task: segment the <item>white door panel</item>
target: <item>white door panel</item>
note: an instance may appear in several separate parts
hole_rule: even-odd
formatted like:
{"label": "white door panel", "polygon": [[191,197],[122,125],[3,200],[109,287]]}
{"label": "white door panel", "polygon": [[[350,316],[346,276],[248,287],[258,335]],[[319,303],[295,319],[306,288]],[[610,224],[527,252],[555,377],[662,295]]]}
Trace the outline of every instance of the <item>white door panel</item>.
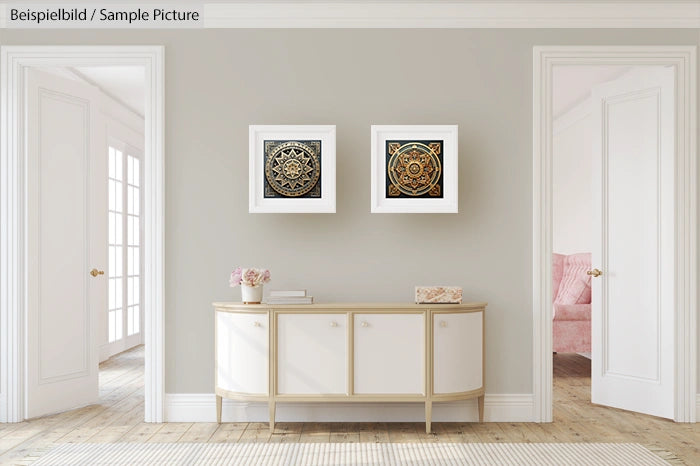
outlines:
{"label": "white door panel", "polygon": [[424,378],[425,356],[424,352],[425,342],[424,314],[354,314],[354,392],[360,394],[425,394]]}
{"label": "white door panel", "polygon": [[278,394],[345,394],[347,390],[347,367],[346,363],[347,335],[347,315],[331,314],[279,314],[277,331],[278,383]]}
{"label": "white door panel", "polygon": [[95,241],[105,237],[104,189],[107,180],[98,180],[96,174],[106,166],[95,150],[95,90],[88,86],[31,70],[28,74],[27,102],[28,198],[28,291],[26,416],[30,418],[94,403],[98,397],[96,334],[97,313],[106,300],[106,282],[103,276],[91,277],[89,272],[92,267],[105,269],[106,247]]}
{"label": "white door panel", "polygon": [[638,67],[617,80],[598,86],[593,93],[594,124],[593,169],[594,231],[601,233],[593,239],[592,265],[603,270],[603,275],[592,279],[592,402],[673,419],[674,335],[673,258],[674,188],[674,68],[656,67]]}
{"label": "white door panel", "polygon": [[483,353],[483,312],[475,312],[471,313],[434,313],[433,329],[434,339],[433,343],[434,349],[433,355],[434,383],[433,392],[439,394],[465,392],[481,388],[483,384],[482,377]]}
{"label": "white door panel", "polygon": [[217,386],[233,392],[268,395],[269,327],[267,314],[240,314],[216,312],[217,375]]}

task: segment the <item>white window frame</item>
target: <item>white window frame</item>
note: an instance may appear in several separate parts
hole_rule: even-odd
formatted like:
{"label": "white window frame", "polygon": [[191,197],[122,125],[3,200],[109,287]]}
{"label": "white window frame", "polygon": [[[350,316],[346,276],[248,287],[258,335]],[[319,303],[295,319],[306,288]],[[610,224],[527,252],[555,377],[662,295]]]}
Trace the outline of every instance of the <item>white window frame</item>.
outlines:
{"label": "white window frame", "polygon": [[[107,125],[107,149],[113,148],[122,152],[123,156],[123,162],[122,225],[122,278],[124,279],[122,288],[123,330],[122,338],[113,342],[109,342],[108,327],[108,320],[106,320],[102,331],[106,332],[106,336],[103,340],[103,346],[100,350],[101,360],[143,343],[144,327],[144,318],[143,305],[145,296],[143,284],[144,260],[144,224],[143,217],[144,199],[142,194],[144,190],[143,157],[143,150],[137,146],[138,140],[132,135],[112,123]],[[127,293],[128,289],[128,266],[127,253],[128,249],[127,221],[128,212],[127,201],[128,197],[127,162],[128,155],[140,160],[139,183],[140,194],[139,199],[139,276],[140,280],[139,293],[139,333],[129,336],[127,323],[128,313]],[[110,311],[106,309],[107,315]]]}

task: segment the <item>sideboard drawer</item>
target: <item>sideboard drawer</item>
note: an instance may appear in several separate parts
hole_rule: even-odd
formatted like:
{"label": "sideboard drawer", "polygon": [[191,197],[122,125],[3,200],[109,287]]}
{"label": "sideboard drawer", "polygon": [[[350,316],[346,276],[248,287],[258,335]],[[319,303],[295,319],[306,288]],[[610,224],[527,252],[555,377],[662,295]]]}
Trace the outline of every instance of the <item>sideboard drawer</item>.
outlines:
{"label": "sideboard drawer", "polygon": [[374,314],[354,314],[354,391],[358,394],[424,394],[425,340],[424,314]]}
{"label": "sideboard drawer", "polygon": [[482,376],[483,354],[483,312],[474,312],[472,313],[433,313],[433,361],[434,379],[433,390],[435,394],[441,394],[465,392],[482,388],[483,384]]}
{"label": "sideboard drawer", "polygon": [[269,321],[267,313],[249,313],[251,314],[216,312],[217,363],[216,372],[217,379],[216,383],[219,388],[233,392],[268,395],[269,365]]}
{"label": "sideboard drawer", "polygon": [[279,394],[347,394],[347,316],[343,314],[286,314],[282,313],[277,315],[277,390]]}

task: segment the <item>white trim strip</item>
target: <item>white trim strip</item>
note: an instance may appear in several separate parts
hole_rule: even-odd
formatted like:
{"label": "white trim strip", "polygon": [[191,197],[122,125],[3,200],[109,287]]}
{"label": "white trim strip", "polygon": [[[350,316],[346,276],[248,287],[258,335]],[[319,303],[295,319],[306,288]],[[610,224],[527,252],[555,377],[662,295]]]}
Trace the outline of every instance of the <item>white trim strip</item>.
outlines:
{"label": "white trim strip", "polygon": [[[310,402],[277,402],[277,422],[425,422],[425,408],[423,403],[408,403]],[[216,422],[216,396],[210,393],[196,394],[169,393],[165,395],[165,422]],[[531,422],[533,417],[533,394],[485,394],[484,418],[485,422]],[[263,402],[252,402],[223,399],[222,422],[268,422],[269,418],[268,404]],[[433,403],[433,422],[478,422],[478,416],[476,399],[471,400],[437,403]]]}
{"label": "white trim strip", "polygon": [[556,135],[591,115],[591,110],[590,99],[586,98],[585,100],[579,103],[572,108],[561,115],[553,119],[553,135]]}
{"label": "white trim strip", "polygon": [[700,27],[700,4],[678,1],[633,2],[625,1],[606,2],[602,1],[581,2],[561,1],[468,1],[444,3],[384,2],[301,2],[285,3],[253,2],[210,4],[204,4],[204,28],[210,28],[696,28]]}

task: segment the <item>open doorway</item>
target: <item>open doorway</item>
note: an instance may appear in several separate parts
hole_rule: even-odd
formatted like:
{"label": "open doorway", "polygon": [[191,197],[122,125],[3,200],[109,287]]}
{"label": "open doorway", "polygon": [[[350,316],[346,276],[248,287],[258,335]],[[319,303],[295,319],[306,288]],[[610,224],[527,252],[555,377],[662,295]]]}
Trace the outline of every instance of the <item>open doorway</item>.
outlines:
{"label": "open doorway", "polygon": [[553,235],[552,266],[553,316],[552,330],[554,387],[559,385],[556,376],[562,373],[561,365],[586,367],[582,358],[591,360],[590,399],[594,403],[672,419],[674,415],[673,294],[673,234],[674,106],[675,70],[669,66],[561,66],[553,68],[553,159],[552,163]]}
{"label": "open doorway", "polygon": [[28,201],[28,305],[25,403],[27,418],[33,418],[101,402],[103,375],[98,372],[96,362],[101,363],[113,356],[143,344],[143,221],[142,191],[145,187],[143,174],[145,85],[144,68],[136,66],[27,67],[26,106],[27,191]]}
{"label": "open doorway", "polygon": [[2,48],[3,123],[2,162],[7,169],[0,194],[3,220],[2,245],[10,245],[19,254],[2,256],[3,289],[10,290],[3,297],[0,363],[3,384],[0,388],[0,422],[14,422],[100,401],[101,379],[115,378],[98,376],[98,365],[115,367],[110,357],[139,360],[131,370],[143,396],[139,414],[146,422],[163,422],[163,47],[146,46],[74,47],[11,46]]}
{"label": "open doorway", "polygon": [[[694,422],[696,305],[695,208],[696,197],[695,148],[695,48],[680,47],[534,47],[533,219],[534,349],[535,420],[552,421],[552,375],[563,371],[553,369],[553,351],[566,352],[584,379],[587,375],[586,354],[590,340],[591,402],[687,422]],[[556,79],[562,76],[574,84],[568,88],[588,87],[592,119],[589,134],[585,124],[574,125],[586,111],[576,112],[576,97],[567,100],[557,95]],[[568,163],[557,159],[556,148],[573,156],[590,150],[590,164],[569,166],[568,176],[555,187],[557,171]],[[591,211],[590,220],[555,239],[556,229],[567,228],[566,223],[586,218]],[[590,166],[591,190],[581,187]],[[562,208],[555,203],[569,195],[570,206]],[[590,306],[590,334],[588,330],[586,306]],[[563,324],[555,334],[555,318]]]}
{"label": "open doorway", "polygon": [[553,358],[553,396],[555,408],[570,401],[569,397],[591,401],[591,363],[592,357],[591,334],[591,287],[593,277],[586,272],[592,270],[593,230],[593,177],[594,135],[593,94],[596,87],[619,78],[630,71],[630,66],[558,66],[553,69],[552,196],[552,222],[553,228],[552,245],[552,301],[553,311],[552,334]]}

